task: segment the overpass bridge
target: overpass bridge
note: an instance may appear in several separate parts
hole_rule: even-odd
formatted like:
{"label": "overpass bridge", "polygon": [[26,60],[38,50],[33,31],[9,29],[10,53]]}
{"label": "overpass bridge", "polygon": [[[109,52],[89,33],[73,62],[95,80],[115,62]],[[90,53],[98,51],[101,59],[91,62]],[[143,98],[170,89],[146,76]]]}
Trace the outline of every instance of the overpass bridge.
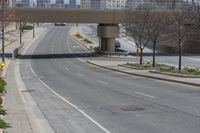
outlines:
{"label": "overpass bridge", "polygon": [[[119,9],[113,9],[105,8],[95,9],[67,8],[49,8],[21,7],[12,8],[12,9],[18,22],[30,22],[51,23],[59,22],[68,23],[97,23],[99,24],[97,28],[97,34],[100,38],[101,48],[102,51],[107,51],[114,52],[115,50],[115,38],[119,36],[119,29],[120,31],[118,24],[127,22],[126,21],[126,15],[125,8]],[[155,5],[155,3],[145,3],[144,7],[141,7],[141,3],[138,4],[134,3],[133,4],[136,9],[139,5],[141,9],[142,8],[151,8],[156,9],[156,13],[158,11],[163,11],[163,9],[170,9],[173,5],[174,4],[169,4],[163,3]],[[188,8],[188,4],[186,3],[182,3],[177,6],[178,7],[184,7]],[[128,5],[132,5],[131,3]]]}
{"label": "overpass bridge", "polygon": [[120,23],[124,23],[126,20],[126,15],[124,10],[107,10],[77,9],[57,8],[14,8],[12,9],[18,22],[30,22],[51,23],[59,22],[68,23],[98,23],[97,34],[101,39],[101,50],[103,51],[107,51],[114,52],[115,50],[115,38],[119,36],[119,29],[120,31],[118,24]]}

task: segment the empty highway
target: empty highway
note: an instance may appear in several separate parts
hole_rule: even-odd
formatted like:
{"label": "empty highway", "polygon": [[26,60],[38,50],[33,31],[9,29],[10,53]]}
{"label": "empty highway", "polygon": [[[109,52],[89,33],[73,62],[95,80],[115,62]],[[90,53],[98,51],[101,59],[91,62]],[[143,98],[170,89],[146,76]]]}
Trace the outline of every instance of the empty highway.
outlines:
{"label": "empty highway", "polygon": [[[200,88],[155,80],[118,73],[106,70],[96,67],[90,65],[84,62],[90,57],[83,57],[85,52],[87,55],[88,51],[83,46],[74,40],[68,35],[71,25],[60,27],[52,26],[48,26],[49,30],[45,36],[34,43],[22,57],[20,61],[20,71],[22,79],[34,100],[36,101],[38,108],[42,113],[52,128],[57,133],[200,133]],[[76,55],[80,58],[75,58]]]}

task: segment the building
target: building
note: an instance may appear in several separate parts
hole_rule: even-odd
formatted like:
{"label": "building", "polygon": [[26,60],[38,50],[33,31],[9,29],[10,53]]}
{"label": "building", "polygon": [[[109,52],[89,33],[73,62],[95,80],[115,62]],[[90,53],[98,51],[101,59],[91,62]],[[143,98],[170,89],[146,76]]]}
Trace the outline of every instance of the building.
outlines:
{"label": "building", "polygon": [[126,5],[127,0],[106,0],[106,7],[110,9],[124,9]]}
{"label": "building", "polygon": [[13,0],[12,3],[13,6],[21,7],[25,7],[30,6],[30,1],[28,0]]}
{"label": "building", "polygon": [[48,7],[50,3],[50,1],[48,0],[37,0],[37,7]]}
{"label": "building", "polygon": [[106,0],[81,0],[81,3],[80,8],[89,9],[105,9],[106,7]]}

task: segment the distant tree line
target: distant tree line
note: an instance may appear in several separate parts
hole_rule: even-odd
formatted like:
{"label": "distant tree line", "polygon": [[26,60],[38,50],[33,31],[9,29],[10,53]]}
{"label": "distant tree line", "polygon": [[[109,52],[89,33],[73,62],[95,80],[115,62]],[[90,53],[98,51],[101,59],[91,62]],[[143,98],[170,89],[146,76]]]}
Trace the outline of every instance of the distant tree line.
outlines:
{"label": "distant tree line", "polygon": [[158,43],[162,40],[167,41],[172,41],[177,46],[179,58],[178,69],[181,70],[182,58],[182,49],[183,45],[188,37],[192,37],[193,39],[200,40],[200,37],[198,33],[200,33],[200,3],[192,1],[188,2],[179,2],[172,0],[165,1],[165,4],[163,4],[162,0],[154,0],[154,4],[151,8],[142,6],[135,7],[135,5],[129,7],[126,11],[126,22],[124,26],[129,36],[132,37],[135,42],[136,46],[140,49],[141,54],[140,55],[140,64],[144,63],[143,62],[143,50],[149,43],[153,44],[153,67],[155,67],[155,61],[156,63],[155,57],[156,47]]}

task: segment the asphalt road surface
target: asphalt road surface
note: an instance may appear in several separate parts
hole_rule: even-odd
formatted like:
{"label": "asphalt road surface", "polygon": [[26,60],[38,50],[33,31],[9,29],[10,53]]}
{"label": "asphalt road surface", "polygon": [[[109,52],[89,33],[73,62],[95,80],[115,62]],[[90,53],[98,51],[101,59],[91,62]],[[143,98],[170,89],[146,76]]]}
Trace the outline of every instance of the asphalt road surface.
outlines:
{"label": "asphalt road surface", "polygon": [[[63,27],[59,27],[49,26],[49,30],[45,37],[40,41],[35,43],[20,60],[20,72],[23,80],[34,100],[35,100],[43,114],[56,133],[200,133],[200,88],[155,80],[127,75],[106,70],[92,66],[81,61],[89,58],[81,56],[88,53],[86,49],[67,35],[71,26],[69,25]],[[75,58],[76,54],[79,58]]]}

